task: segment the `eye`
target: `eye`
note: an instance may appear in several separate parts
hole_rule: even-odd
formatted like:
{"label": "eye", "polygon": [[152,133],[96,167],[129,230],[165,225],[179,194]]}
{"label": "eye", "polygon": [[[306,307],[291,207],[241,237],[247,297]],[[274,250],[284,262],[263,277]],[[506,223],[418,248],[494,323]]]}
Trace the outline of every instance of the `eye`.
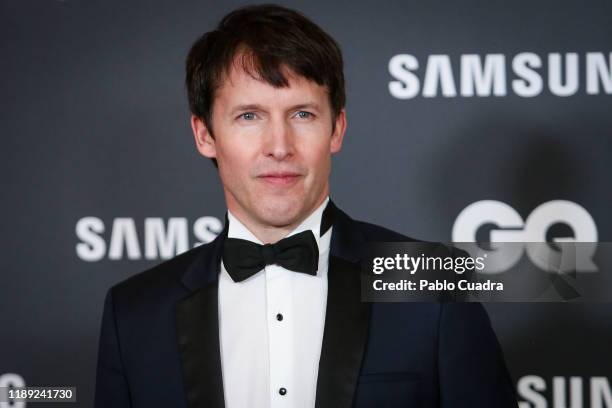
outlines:
{"label": "eye", "polygon": [[296,115],[301,119],[307,119],[312,117],[313,115],[312,113],[305,111],[298,111]]}
{"label": "eye", "polygon": [[243,119],[247,121],[251,121],[255,119],[255,113],[253,112],[246,112],[241,114],[237,117],[240,119]]}

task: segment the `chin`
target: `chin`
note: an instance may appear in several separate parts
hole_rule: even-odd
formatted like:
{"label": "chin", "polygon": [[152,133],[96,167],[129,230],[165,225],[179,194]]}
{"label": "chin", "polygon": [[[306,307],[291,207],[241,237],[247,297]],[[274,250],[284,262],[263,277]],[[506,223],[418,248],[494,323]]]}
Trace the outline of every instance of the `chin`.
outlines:
{"label": "chin", "polygon": [[292,199],[286,199],[272,198],[263,203],[260,214],[262,215],[262,219],[271,225],[274,225],[279,227],[291,224],[295,222],[299,216],[301,211],[301,205],[304,201],[300,198]]}

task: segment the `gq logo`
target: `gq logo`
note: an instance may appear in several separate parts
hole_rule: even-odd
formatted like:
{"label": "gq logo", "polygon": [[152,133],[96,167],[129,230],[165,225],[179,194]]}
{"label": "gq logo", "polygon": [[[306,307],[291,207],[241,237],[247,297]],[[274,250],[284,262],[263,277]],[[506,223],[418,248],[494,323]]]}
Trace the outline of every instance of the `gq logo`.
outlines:
{"label": "gq logo", "polygon": [[[525,220],[510,206],[502,202],[493,200],[483,200],[471,204],[461,211],[454,224],[452,232],[452,241],[458,243],[475,243],[478,231],[487,224],[495,225],[489,236],[492,250],[482,250],[488,258],[486,272],[502,272],[509,269],[517,263],[525,252],[533,263],[543,270],[565,272],[573,270],[583,272],[597,271],[597,267],[592,261],[598,238],[597,229],[593,218],[581,205],[565,200],[555,200],[544,203],[535,208]],[[564,224],[570,227],[573,232],[573,236],[558,237],[552,238],[552,244],[559,249],[554,249],[549,245],[535,244],[529,245],[529,243],[545,243],[548,230],[555,224]],[[469,245],[458,245],[469,251]],[[498,243],[512,243],[504,245]]]}

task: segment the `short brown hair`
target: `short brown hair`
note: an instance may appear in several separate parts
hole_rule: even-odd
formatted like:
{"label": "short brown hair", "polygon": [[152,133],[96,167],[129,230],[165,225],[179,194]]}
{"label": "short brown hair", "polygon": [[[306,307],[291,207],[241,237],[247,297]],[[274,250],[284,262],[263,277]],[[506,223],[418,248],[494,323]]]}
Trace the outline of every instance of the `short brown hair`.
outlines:
{"label": "short brown hair", "polygon": [[288,80],[282,71],[285,67],[305,78],[327,88],[333,121],[345,106],[345,88],[341,50],[333,38],[305,16],[293,10],[276,5],[256,5],[238,8],[225,16],[215,30],[206,33],[194,43],[189,52],[186,63],[186,85],[190,109],[192,113],[202,120],[212,134],[212,108],[216,91],[227,74],[236,56],[242,54],[242,68],[253,77],[264,81],[275,87],[288,87]]}

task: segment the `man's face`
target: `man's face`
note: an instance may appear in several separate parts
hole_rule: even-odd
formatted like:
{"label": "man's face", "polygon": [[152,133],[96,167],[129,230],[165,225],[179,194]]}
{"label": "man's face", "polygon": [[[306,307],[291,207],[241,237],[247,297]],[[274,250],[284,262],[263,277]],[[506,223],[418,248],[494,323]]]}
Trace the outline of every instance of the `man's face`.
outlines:
{"label": "man's face", "polygon": [[192,116],[192,124],[198,149],[203,156],[217,159],[219,172],[229,210],[244,222],[250,223],[262,228],[270,227],[290,229],[294,228],[319,205],[329,193],[329,178],[331,166],[331,154],[340,151],[346,125],[345,112],[341,111],[332,127],[332,113],[326,88],[288,71],[286,75],[290,86],[283,88],[275,88],[269,84],[255,79],[241,69],[234,66],[226,79],[216,93],[212,117],[213,139],[201,120]]}

